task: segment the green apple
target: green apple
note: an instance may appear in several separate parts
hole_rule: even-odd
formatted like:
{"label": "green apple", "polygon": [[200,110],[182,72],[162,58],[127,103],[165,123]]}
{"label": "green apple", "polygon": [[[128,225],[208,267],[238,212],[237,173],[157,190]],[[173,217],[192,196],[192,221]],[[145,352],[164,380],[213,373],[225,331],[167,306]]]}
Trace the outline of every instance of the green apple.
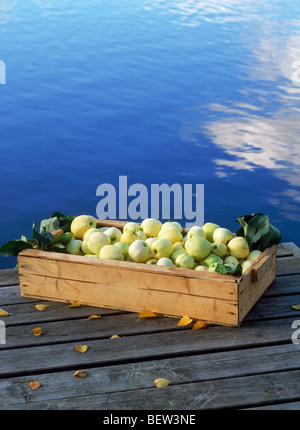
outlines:
{"label": "green apple", "polygon": [[258,250],[254,250],[252,251],[251,251],[247,257],[247,261],[248,260],[256,261],[262,253],[262,252]]}
{"label": "green apple", "polygon": [[82,240],[85,240],[89,238],[89,237],[92,233],[100,231],[101,230],[95,227],[91,227],[93,228],[88,229],[84,235]]}
{"label": "green apple", "polygon": [[104,226],[99,229],[99,230],[103,232],[107,231],[110,227],[106,226]]}
{"label": "green apple", "polygon": [[250,252],[249,247],[247,240],[243,237],[236,237],[231,240],[230,241],[227,246],[228,246],[229,254],[233,256],[238,259],[242,259],[247,257],[248,256]]}
{"label": "green apple", "polygon": [[144,220],[143,220],[141,224],[141,228],[148,238],[155,237],[157,237],[160,230],[161,230],[162,224],[159,220],[152,218],[148,218]]}
{"label": "green apple", "polygon": [[157,261],[157,265],[163,266],[167,266],[174,267],[174,265],[172,261],[168,258],[167,257],[163,257],[158,260]]}
{"label": "green apple", "polygon": [[165,257],[170,258],[172,254],[173,250],[173,245],[171,241],[169,239],[165,238],[161,238],[155,241],[154,241],[151,247],[151,252],[153,257],[157,259],[157,260],[163,257]]}
{"label": "green apple", "polygon": [[200,227],[198,226],[194,226],[188,231],[187,235],[189,239],[190,238],[196,235],[200,236],[206,239],[206,234],[204,230]]}
{"label": "green apple", "polygon": [[228,250],[226,245],[224,243],[220,242],[213,242],[211,246],[211,252],[216,255],[222,258],[223,258],[228,254]]}
{"label": "green apple", "polygon": [[155,258],[151,258],[145,262],[147,263],[145,264],[156,265],[158,260],[155,259]]}
{"label": "green apple", "polygon": [[86,244],[88,248],[94,254],[99,254],[101,248],[106,245],[110,244],[110,238],[102,232],[98,231],[91,234],[89,238],[88,237],[87,242]]}
{"label": "green apple", "polygon": [[181,268],[194,269],[195,265],[195,261],[192,255],[186,254],[180,254],[176,259],[176,266]]}
{"label": "green apple", "polygon": [[247,260],[243,262],[242,265],[242,275],[244,275],[247,270],[253,265],[254,261],[250,260]]}
{"label": "green apple", "polygon": [[203,259],[209,255],[211,251],[211,243],[202,237],[200,236],[195,236],[193,237],[188,239],[185,243],[185,248],[188,254],[193,256],[196,261],[202,260]]}
{"label": "green apple", "polygon": [[179,255],[183,254],[187,254],[186,250],[184,249],[179,249],[175,251],[173,251],[173,252],[170,258],[171,258],[171,260],[175,263],[176,263],[176,259]]}
{"label": "green apple", "polygon": [[128,258],[128,254],[129,246],[128,244],[120,241],[117,242],[113,244],[118,247],[122,250],[124,257],[124,259],[127,259]]}
{"label": "green apple", "polygon": [[126,230],[124,233],[124,230],[119,240],[120,241],[121,241],[128,244],[129,246],[132,243],[136,240],[138,240],[138,236],[136,234],[133,230]]}
{"label": "green apple", "polygon": [[129,246],[129,250],[128,252],[129,256],[134,262],[143,263],[150,259],[151,255],[151,250],[150,246],[143,240],[139,239],[135,241]]}
{"label": "green apple", "polygon": [[208,256],[201,260],[201,264],[206,265],[208,268],[211,264],[216,263],[223,263],[223,262],[222,258],[214,254],[209,254]]}
{"label": "green apple", "polygon": [[104,232],[110,239],[111,240],[111,244],[113,244],[119,241],[122,234],[121,230],[115,227],[111,227],[104,231]]}
{"label": "green apple", "polygon": [[81,247],[82,252],[85,254],[89,254],[90,255],[94,253],[88,248],[87,243],[88,239],[84,239],[82,242]]}
{"label": "green apple", "polygon": [[137,223],[133,222],[128,222],[124,225],[123,229],[123,233],[127,231],[131,231],[135,233],[138,231],[141,231],[141,228]]}
{"label": "green apple", "polygon": [[213,242],[221,242],[227,245],[229,241],[233,239],[233,233],[229,230],[225,228],[221,228],[221,227],[214,230],[212,238],[213,238]]}
{"label": "green apple", "polygon": [[218,228],[220,228],[220,226],[214,223],[208,222],[202,226],[202,228],[206,234],[206,239],[211,242],[213,242],[213,235],[214,231]]}
{"label": "green apple", "polygon": [[199,265],[195,267],[195,270],[202,271],[208,271],[208,267],[203,265]]}
{"label": "green apple", "polygon": [[229,265],[233,270],[239,263],[239,262],[235,257],[231,256],[227,256],[224,260],[224,264],[225,264]]}
{"label": "green apple", "polygon": [[181,230],[179,230],[179,228],[174,225],[166,227],[163,229],[161,229],[158,235],[158,238],[165,238],[169,240],[174,244],[174,243],[182,241],[183,236],[182,238]]}
{"label": "green apple", "polygon": [[123,253],[121,249],[118,247],[112,244],[107,244],[109,245],[104,245],[100,250],[99,254],[99,258],[102,259],[119,260],[123,261],[124,259]]}
{"label": "green apple", "polygon": [[88,215],[80,215],[76,217],[75,217],[72,222],[70,228],[71,232],[73,233],[76,238],[82,240],[84,235],[88,229],[93,228],[95,228],[97,224],[97,220],[92,216]]}
{"label": "green apple", "polygon": [[67,252],[74,255],[83,255],[82,249],[81,248],[82,244],[82,240],[78,239],[76,239],[69,242],[66,247]]}

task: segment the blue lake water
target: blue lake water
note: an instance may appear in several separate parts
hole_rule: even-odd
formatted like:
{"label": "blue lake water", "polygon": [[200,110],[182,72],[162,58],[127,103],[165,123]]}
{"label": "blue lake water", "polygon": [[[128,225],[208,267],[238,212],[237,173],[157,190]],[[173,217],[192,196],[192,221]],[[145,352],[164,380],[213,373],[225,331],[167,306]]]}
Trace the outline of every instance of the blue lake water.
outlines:
{"label": "blue lake water", "polygon": [[[84,213],[96,216],[97,187],[105,182],[118,187],[119,176],[127,176],[128,184],[142,183],[150,190],[151,184],[205,184],[204,219],[236,231],[238,226],[234,219],[241,215],[262,212],[269,215],[272,223],[282,231],[282,241],[300,243],[300,64],[300,1],[221,0],[131,0],[26,0],[0,0],[0,60],[6,65],[6,85],[0,85],[0,243],[31,234],[32,222],[47,218],[55,211],[76,215]],[[0,257],[0,268],[13,267],[16,259]]]}

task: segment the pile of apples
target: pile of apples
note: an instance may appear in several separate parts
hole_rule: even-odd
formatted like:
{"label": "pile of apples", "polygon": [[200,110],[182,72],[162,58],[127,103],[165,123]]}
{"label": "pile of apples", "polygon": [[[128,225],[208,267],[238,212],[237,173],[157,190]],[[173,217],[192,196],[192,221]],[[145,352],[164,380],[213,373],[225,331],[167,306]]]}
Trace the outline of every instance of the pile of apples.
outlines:
{"label": "pile of apples", "polygon": [[233,269],[240,264],[243,275],[259,256],[261,251],[250,251],[247,240],[243,237],[236,237],[231,231],[216,224],[208,222],[201,226],[194,226],[186,232],[178,222],[170,221],[163,223],[153,218],[147,218],[139,225],[134,222],[127,222],[121,230],[115,227],[105,227],[97,228],[97,221],[94,217],[87,215],[79,215],[73,219],[70,229],[74,236],[65,249],[72,254],[96,258],[136,262],[137,263],[152,264],[213,272],[217,271],[216,266],[220,263]]}

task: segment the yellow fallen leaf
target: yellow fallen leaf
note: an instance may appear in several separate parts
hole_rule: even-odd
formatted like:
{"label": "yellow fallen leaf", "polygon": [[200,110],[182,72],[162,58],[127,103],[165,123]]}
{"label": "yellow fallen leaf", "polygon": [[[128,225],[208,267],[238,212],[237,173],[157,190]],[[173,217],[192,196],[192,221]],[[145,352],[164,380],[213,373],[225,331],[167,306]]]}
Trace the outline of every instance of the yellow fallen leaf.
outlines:
{"label": "yellow fallen leaf", "polygon": [[42,311],[48,308],[49,306],[50,305],[42,304],[38,304],[36,305],[35,306],[35,307],[37,310]]}
{"label": "yellow fallen leaf", "polygon": [[43,385],[41,384],[43,383],[36,381],[30,381],[29,380],[28,385],[32,390],[36,390]]}
{"label": "yellow fallen leaf", "polygon": [[71,304],[66,307],[71,308],[81,307],[81,304],[79,302],[75,302]]}
{"label": "yellow fallen leaf", "polygon": [[85,370],[78,370],[74,372],[73,377],[81,378],[85,378],[87,375],[87,371]]}
{"label": "yellow fallen leaf", "polygon": [[85,353],[86,352],[88,348],[87,345],[75,345],[76,352],[77,351],[81,353]]}
{"label": "yellow fallen leaf", "polygon": [[110,339],[119,338],[119,336],[117,335],[112,335],[110,338]]}
{"label": "yellow fallen leaf", "polygon": [[156,378],[154,382],[156,386],[156,387],[160,388],[163,387],[167,387],[171,382],[170,380],[163,378],[157,378],[157,380]]}
{"label": "yellow fallen leaf", "polygon": [[292,308],[296,310],[300,310],[300,304],[296,305],[292,305]]}
{"label": "yellow fallen leaf", "polygon": [[190,324],[190,323],[194,320],[190,318],[190,317],[186,315],[182,317],[177,325],[178,326],[185,326]]}
{"label": "yellow fallen leaf", "polygon": [[141,317],[142,318],[157,317],[157,315],[150,310],[146,309],[144,309],[139,315],[138,321]]}
{"label": "yellow fallen leaf", "polygon": [[92,315],[87,318],[91,320],[96,319],[100,319],[101,317],[101,315]]}
{"label": "yellow fallen leaf", "polygon": [[11,315],[13,314],[9,313],[3,309],[0,308],[0,317],[2,317]]}
{"label": "yellow fallen leaf", "polygon": [[207,325],[202,321],[200,320],[196,322],[192,328],[193,329],[202,329],[207,327]]}
{"label": "yellow fallen leaf", "polygon": [[30,333],[31,333],[35,336],[39,336],[43,334],[44,334],[44,333],[40,327],[36,327],[38,328],[34,328]]}

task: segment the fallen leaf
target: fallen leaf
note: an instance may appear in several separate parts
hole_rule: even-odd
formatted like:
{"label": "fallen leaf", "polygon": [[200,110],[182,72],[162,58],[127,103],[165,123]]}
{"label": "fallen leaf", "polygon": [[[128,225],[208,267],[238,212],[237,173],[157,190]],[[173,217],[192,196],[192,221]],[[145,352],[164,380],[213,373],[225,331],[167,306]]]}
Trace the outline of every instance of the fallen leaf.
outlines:
{"label": "fallen leaf", "polygon": [[298,310],[300,310],[300,304],[296,305],[292,305],[292,308]]}
{"label": "fallen leaf", "polygon": [[81,353],[85,353],[86,352],[88,348],[87,345],[75,345],[76,352],[77,351]]}
{"label": "fallen leaf", "polygon": [[81,304],[79,302],[75,302],[71,304],[66,307],[71,308],[81,307]]}
{"label": "fallen leaf", "polygon": [[151,311],[147,309],[144,309],[139,315],[138,321],[141,317],[142,318],[157,317],[157,315]]}
{"label": "fallen leaf", "polygon": [[42,311],[48,308],[49,306],[50,305],[42,304],[38,304],[36,305],[35,306],[35,307],[37,310]]}
{"label": "fallen leaf", "polygon": [[44,334],[44,333],[40,327],[36,327],[38,328],[34,328],[30,333],[31,333],[35,336],[39,336]]}
{"label": "fallen leaf", "polygon": [[29,380],[28,385],[32,390],[36,390],[43,385],[41,384],[43,383],[36,381],[30,381]]}
{"label": "fallen leaf", "polygon": [[110,338],[110,339],[119,338],[119,336],[115,334],[116,335],[112,335]]}
{"label": "fallen leaf", "polygon": [[171,382],[170,380],[163,378],[157,378],[157,380],[156,378],[154,382],[156,386],[156,387],[160,388],[163,387],[167,387]]}
{"label": "fallen leaf", "polygon": [[207,327],[207,325],[202,321],[200,320],[196,322],[192,328],[193,329],[202,329]]}
{"label": "fallen leaf", "polygon": [[91,320],[96,319],[100,319],[101,317],[101,315],[92,315],[87,318]]}
{"label": "fallen leaf", "polygon": [[182,317],[177,325],[178,326],[185,326],[190,324],[190,323],[194,320],[190,318],[190,317],[186,315]]}
{"label": "fallen leaf", "polygon": [[13,314],[9,313],[3,309],[0,308],[0,317],[2,317],[11,315]]}
{"label": "fallen leaf", "polygon": [[74,372],[73,377],[81,378],[85,378],[87,375],[87,371],[85,370],[78,370]]}

